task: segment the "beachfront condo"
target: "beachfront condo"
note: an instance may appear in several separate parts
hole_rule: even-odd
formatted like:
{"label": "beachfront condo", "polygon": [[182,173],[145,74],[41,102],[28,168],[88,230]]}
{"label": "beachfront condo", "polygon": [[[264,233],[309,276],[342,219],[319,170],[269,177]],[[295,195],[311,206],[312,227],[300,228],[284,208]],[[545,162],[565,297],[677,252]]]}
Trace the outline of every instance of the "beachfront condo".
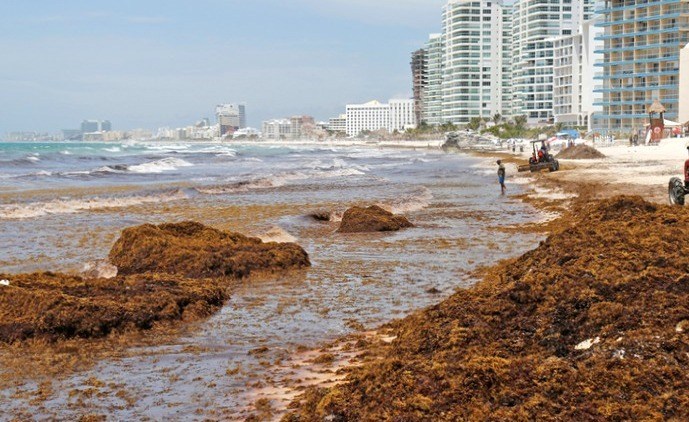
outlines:
{"label": "beachfront condo", "polygon": [[512,33],[513,67],[512,71],[513,111],[515,115],[526,115],[530,124],[554,122],[553,103],[554,52],[553,39],[577,34],[582,23],[592,18],[594,0],[573,0],[567,1],[545,0],[518,0],[513,4],[512,17]]}
{"label": "beachfront condo", "polygon": [[602,30],[595,25],[595,20],[587,20],[582,22],[576,33],[559,37],[552,39],[553,45],[553,112],[554,122],[568,128],[585,128],[591,131],[594,120],[594,115],[600,114],[601,110],[600,105],[594,104],[602,99],[601,94],[592,92],[595,85],[595,62],[602,60],[602,55],[596,53],[602,43],[596,37]]}
{"label": "beachfront condo", "polygon": [[346,132],[348,136],[357,136],[363,132],[368,131],[373,132],[381,130],[385,130],[392,134],[394,131],[402,132],[408,129],[416,127],[415,104],[413,99],[400,99],[396,100],[390,100],[387,105],[374,100],[363,104],[350,104],[346,106]]}
{"label": "beachfront condo", "polygon": [[648,122],[648,108],[656,98],[666,107],[666,119],[689,121],[689,51],[686,46],[689,41],[689,0],[606,0],[603,7],[597,11],[601,20],[596,24],[604,30],[598,37],[604,44],[600,52],[603,56],[602,62],[596,64],[600,73],[597,77],[601,83],[597,91],[602,93],[600,123],[600,130],[623,132],[642,129]]}
{"label": "beachfront condo", "polygon": [[442,57],[442,82],[441,86],[442,100],[442,122],[451,122],[457,124],[465,124],[470,122],[472,118],[482,118],[487,121],[497,114],[504,116],[512,116],[510,77],[511,67],[511,19],[510,6],[505,5],[501,0],[451,0],[443,7],[443,32],[441,41],[444,45],[444,53]]}
{"label": "beachfront condo", "polygon": [[426,83],[424,87],[421,120],[430,125],[438,125],[443,123],[442,116],[443,105],[442,98],[442,92],[444,45],[443,34],[431,34],[425,48],[426,52],[425,69],[426,67]]}

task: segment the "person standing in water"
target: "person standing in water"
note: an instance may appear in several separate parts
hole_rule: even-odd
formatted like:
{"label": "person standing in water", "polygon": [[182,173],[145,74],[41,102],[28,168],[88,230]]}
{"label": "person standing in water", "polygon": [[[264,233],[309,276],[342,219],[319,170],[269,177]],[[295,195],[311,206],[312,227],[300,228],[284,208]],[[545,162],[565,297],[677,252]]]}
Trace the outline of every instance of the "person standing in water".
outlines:
{"label": "person standing in water", "polygon": [[501,194],[504,195],[506,190],[505,181],[506,170],[504,164],[502,164],[501,160],[497,160],[498,168],[498,177],[501,188]]}

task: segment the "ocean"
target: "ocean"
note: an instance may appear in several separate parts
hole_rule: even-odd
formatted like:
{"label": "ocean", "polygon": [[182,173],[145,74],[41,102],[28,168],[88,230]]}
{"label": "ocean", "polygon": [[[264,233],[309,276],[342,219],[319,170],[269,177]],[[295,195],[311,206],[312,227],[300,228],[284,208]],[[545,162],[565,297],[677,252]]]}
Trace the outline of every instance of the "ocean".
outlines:
{"label": "ocean", "polygon": [[[541,237],[513,230],[517,225],[542,220],[542,214],[512,196],[501,196],[494,165],[477,158],[426,148],[380,148],[372,144],[359,146],[125,142],[121,143],[0,143],[0,273],[39,271],[80,272],[86,263],[105,258],[122,229],[138,224],[195,220],[211,226],[272,240],[297,242],[309,252],[313,267],[303,274],[241,285],[222,311],[168,344],[138,348],[123,359],[107,359],[86,372],[75,373],[54,383],[52,395],[39,407],[27,398],[9,399],[19,391],[37,387],[37,380],[25,380],[0,388],[0,401],[11,404],[9,410],[29,409],[35,416],[71,418],[86,411],[109,414],[116,419],[178,419],[212,409],[228,415],[245,407],[251,384],[267,383],[273,368],[267,363],[285,359],[299,347],[316,347],[363,326],[369,329],[435,303],[476,281],[471,271],[505,258],[517,256],[537,245]],[[392,234],[342,235],[335,233],[338,218],[349,206],[377,204],[408,217],[417,227]],[[74,405],[70,392],[95,376],[106,384],[98,395]],[[319,223],[307,216],[322,209],[333,213],[332,223]],[[123,389],[138,399],[125,403],[116,392]],[[269,350],[259,357],[247,353],[261,346]],[[510,195],[522,192],[507,180]],[[227,368],[243,368],[231,375]]]}

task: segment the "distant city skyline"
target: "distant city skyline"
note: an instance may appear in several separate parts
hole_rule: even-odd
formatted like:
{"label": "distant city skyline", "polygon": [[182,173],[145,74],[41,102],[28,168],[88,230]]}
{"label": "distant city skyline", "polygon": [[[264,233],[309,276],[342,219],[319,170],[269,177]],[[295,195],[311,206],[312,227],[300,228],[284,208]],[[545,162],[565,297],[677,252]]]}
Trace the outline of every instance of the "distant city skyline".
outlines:
{"label": "distant city skyline", "polygon": [[194,2],[152,0],[146,2],[126,0],[117,3],[81,0],[65,2],[38,0],[27,3],[16,2],[0,4],[0,28],[7,36],[0,40],[0,55],[5,65],[0,68],[0,134],[18,131],[52,132],[79,127],[82,120],[109,120],[119,129],[185,126],[204,117],[214,118],[215,105],[223,103],[246,103],[248,126],[259,127],[264,120],[300,114],[312,115],[319,121],[344,113],[346,104],[412,96],[408,54],[427,33],[439,31],[438,12],[445,0],[296,0],[288,3],[276,0],[240,1],[205,0]]}

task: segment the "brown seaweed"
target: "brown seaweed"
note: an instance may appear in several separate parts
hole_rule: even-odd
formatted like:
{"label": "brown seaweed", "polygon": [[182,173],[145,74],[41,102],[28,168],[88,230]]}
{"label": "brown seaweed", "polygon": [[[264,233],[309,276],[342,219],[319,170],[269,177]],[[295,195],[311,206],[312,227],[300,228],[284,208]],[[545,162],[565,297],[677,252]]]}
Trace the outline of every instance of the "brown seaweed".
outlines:
{"label": "brown seaweed", "polygon": [[347,210],[343,215],[342,221],[338,231],[340,233],[380,232],[389,231],[397,231],[403,228],[413,227],[413,224],[408,221],[405,217],[396,215],[378,206],[374,205],[367,208],[359,207],[353,207]]}
{"label": "brown seaweed", "polygon": [[575,207],[569,223],[540,244],[538,248],[517,259],[498,265],[475,287],[458,292],[445,301],[393,324],[397,337],[390,345],[372,350],[373,357],[361,367],[353,369],[344,383],[328,389],[308,390],[284,421],[423,420],[689,420],[689,258],[689,210],[649,203],[638,197],[618,197]]}
{"label": "brown seaweed", "polygon": [[119,274],[127,275],[150,272],[174,274],[190,278],[219,277],[246,277],[254,271],[276,271],[306,267],[310,266],[308,255],[301,247],[293,243],[264,243],[260,239],[214,229],[195,222],[182,222],[184,223],[155,225],[147,224],[124,230],[109,254],[110,261],[118,268]]}

